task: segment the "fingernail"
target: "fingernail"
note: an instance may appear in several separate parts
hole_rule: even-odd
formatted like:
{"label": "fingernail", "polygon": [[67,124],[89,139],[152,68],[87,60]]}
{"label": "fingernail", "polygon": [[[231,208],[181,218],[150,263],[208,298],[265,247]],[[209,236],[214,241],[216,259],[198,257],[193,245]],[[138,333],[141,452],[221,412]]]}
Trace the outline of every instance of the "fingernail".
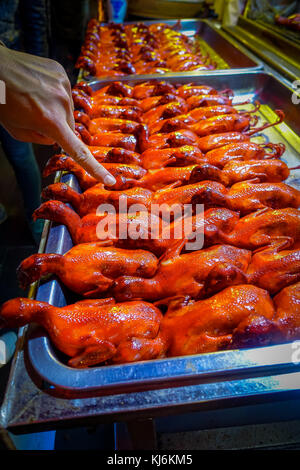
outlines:
{"label": "fingernail", "polygon": [[112,175],[108,174],[107,174],[104,179],[104,184],[110,186],[114,185],[116,182],[115,178]]}

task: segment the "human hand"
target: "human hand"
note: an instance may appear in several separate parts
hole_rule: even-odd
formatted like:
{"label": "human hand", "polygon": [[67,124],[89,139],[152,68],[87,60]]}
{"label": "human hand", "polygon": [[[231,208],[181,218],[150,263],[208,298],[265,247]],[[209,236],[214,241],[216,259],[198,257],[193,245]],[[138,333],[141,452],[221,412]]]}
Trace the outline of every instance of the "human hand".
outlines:
{"label": "human hand", "polygon": [[70,83],[63,67],[55,61],[19,52],[0,46],[0,78],[6,84],[6,104],[0,104],[0,122],[15,139],[27,142],[50,145],[56,143],[60,145],[64,151],[72,157],[92,176],[108,185],[113,185],[116,179],[101,165],[97,161],[83,142],[74,133],[75,126],[73,112],[73,104]]}

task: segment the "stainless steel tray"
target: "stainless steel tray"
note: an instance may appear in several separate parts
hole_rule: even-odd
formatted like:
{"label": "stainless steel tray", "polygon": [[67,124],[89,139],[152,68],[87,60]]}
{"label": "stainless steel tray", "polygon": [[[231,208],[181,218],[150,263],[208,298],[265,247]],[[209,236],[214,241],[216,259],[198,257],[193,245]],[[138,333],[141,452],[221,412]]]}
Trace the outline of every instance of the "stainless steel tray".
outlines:
{"label": "stainless steel tray", "polygon": [[[230,69],[236,71],[249,70],[258,70],[263,68],[262,62],[245,48],[234,41],[231,37],[227,35],[215,24],[208,20],[185,19],[180,21],[181,25],[180,31],[190,37],[196,37],[200,43],[203,50],[208,52],[210,56],[217,64],[217,70]],[[167,20],[157,21],[143,21],[144,24],[151,24],[159,22],[163,22],[172,26],[176,24],[178,20]],[[81,69],[79,75],[81,79],[90,80],[97,78],[89,75]],[[176,72],[177,75],[184,75],[191,72]],[[131,78],[137,78],[141,75],[130,75]],[[165,77],[169,77],[171,72],[162,75]],[[193,72],[197,77],[201,72]],[[126,24],[134,24],[137,22],[127,22]],[[130,76],[124,76],[121,78],[127,78]],[[211,71],[212,74],[216,71]]]}
{"label": "stainless steel tray", "polygon": [[[274,21],[269,23],[263,19],[262,11],[260,11],[260,14],[257,18],[257,11],[255,11],[255,7],[251,4],[251,0],[248,0],[244,9],[244,11],[241,16],[241,19],[249,20],[252,22],[263,26],[265,30],[267,30],[276,35],[284,36],[288,39],[293,42],[298,42],[300,45],[300,35],[298,31],[292,29],[287,27],[287,26],[276,23],[275,18],[275,11],[274,14],[268,15],[268,19]],[[293,8],[289,10],[288,16],[296,13],[296,8],[295,3]],[[269,10],[269,14],[271,13]]]}
{"label": "stainless steel tray", "polygon": [[[79,397],[86,394],[99,395],[124,393],[129,391],[146,390],[181,386],[186,384],[213,383],[226,382],[236,378],[240,380],[249,377],[268,376],[272,374],[290,373],[300,369],[300,365],[292,362],[293,343],[267,347],[214,353],[156,360],[120,365],[95,367],[88,369],[73,369],[66,366],[61,355],[55,350],[42,329],[36,329],[31,327],[28,331],[26,346],[27,362],[29,372],[50,389],[54,389],[57,395]],[[257,141],[269,139],[273,142],[284,142],[287,148],[284,158],[292,167],[299,162],[300,136],[300,122],[298,118],[298,107],[291,102],[293,90],[279,82],[274,76],[260,72],[245,72],[240,74],[208,75],[199,77],[189,76],[182,77],[174,76],[168,80],[177,83],[197,82],[210,85],[219,89],[228,88],[234,89],[236,102],[257,99],[262,103],[260,114],[263,120],[274,120],[274,109],[281,108],[287,113],[285,123],[275,128],[267,129],[264,134],[257,137]],[[75,300],[73,295],[68,292],[55,279],[41,283],[37,291],[37,298],[58,306],[62,306]],[[50,229],[45,252],[65,253],[73,245],[65,226],[54,226]],[[299,181],[296,170],[288,183],[299,187]],[[76,181],[73,175],[62,177],[76,188]],[[96,82],[90,84],[94,89],[101,88],[106,82]],[[145,80],[141,78],[137,80],[129,80],[129,83],[137,83]]]}
{"label": "stainless steel tray", "polygon": [[300,42],[278,33],[278,29],[266,24],[243,17],[239,17],[237,26],[224,26],[224,30],[247,47],[258,56],[290,80],[296,80],[300,78]]}
{"label": "stainless steel tray", "polygon": [[273,33],[275,37],[279,36],[285,38],[291,42],[296,44],[297,42],[300,47],[300,32],[297,31],[287,27],[288,26],[281,25],[276,23],[272,24],[267,23],[263,21],[258,21],[259,24],[263,26],[267,31],[267,29],[269,30]]}

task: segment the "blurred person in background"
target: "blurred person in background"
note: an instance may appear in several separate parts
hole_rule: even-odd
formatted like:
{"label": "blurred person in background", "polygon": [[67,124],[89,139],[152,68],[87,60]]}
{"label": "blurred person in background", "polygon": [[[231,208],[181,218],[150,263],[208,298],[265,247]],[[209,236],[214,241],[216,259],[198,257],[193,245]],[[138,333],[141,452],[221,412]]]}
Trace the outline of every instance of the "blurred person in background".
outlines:
{"label": "blurred person in background", "polygon": [[246,0],[214,0],[213,7],[215,12],[218,16],[218,20],[225,26],[232,26],[236,25],[239,17],[242,13],[245,7]]}

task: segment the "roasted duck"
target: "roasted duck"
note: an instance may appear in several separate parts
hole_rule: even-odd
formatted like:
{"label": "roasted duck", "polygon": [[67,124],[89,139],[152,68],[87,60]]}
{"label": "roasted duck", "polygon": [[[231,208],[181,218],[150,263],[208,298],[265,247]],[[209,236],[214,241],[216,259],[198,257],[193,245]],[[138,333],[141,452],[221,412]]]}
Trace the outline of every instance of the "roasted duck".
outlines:
{"label": "roasted duck", "polygon": [[253,313],[247,317],[234,329],[230,348],[240,348],[260,346],[264,346],[299,339],[300,332],[299,327],[300,284],[296,283],[281,290],[273,299],[273,301],[276,312],[273,318],[266,318],[265,314]]}
{"label": "roasted duck", "polygon": [[[82,190],[85,190],[99,183],[96,179],[92,177],[78,164],[70,157],[63,155],[55,155],[49,159],[43,171],[43,176],[46,177],[57,171],[65,171],[73,173],[76,177]],[[101,163],[110,173],[114,175],[116,182],[111,188],[118,190],[126,189],[134,185],[135,181],[141,178],[147,174],[147,171],[138,165],[122,163]]]}
{"label": "roasted duck", "polygon": [[178,241],[166,253],[160,261],[156,274],[151,279],[146,279],[141,277],[123,276],[119,278],[115,281],[111,290],[113,296],[119,301],[123,301],[131,299],[142,299],[153,301],[179,295],[188,295],[194,298],[212,293],[220,290],[230,285],[240,284],[246,281],[245,273],[251,257],[251,251],[240,249],[227,245],[218,245],[205,249],[180,255],[181,251],[185,244],[185,240]]}
{"label": "roasted duck", "polygon": [[220,182],[225,186],[231,186],[236,183],[254,179],[260,182],[266,182],[275,183],[280,182],[288,178],[289,174],[289,170],[286,164],[282,161],[278,159],[270,159],[266,160],[250,160],[246,161],[232,160],[225,164],[222,170],[215,166],[210,164],[195,165],[190,176],[189,183],[192,184],[204,180],[211,180]]}
{"label": "roasted duck", "polygon": [[124,207],[123,211],[125,210],[134,204],[143,204],[144,207],[149,208],[152,201],[153,192],[145,188],[132,188],[122,191],[106,190],[101,183],[91,187],[81,194],[72,189],[71,187],[63,183],[55,183],[43,189],[42,195],[44,199],[54,199],[70,203],[81,216],[91,213],[95,213],[100,205],[105,204],[114,206],[118,210],[122,210],[122,204]]}
{"label": "roasted duck", "polygon": [[254,254],[247,270],[247,278],[249,283],[254,284],[269,291],[271,294],[275,294],[288,285],[298,282],[300,279],[300,249],[285,249],[293,244],[293,239],[289,236],[278,240],[277,244],[260,251]]}
{"label": "roasted duck", "polygon": [[167,132],[193,126],[200,121],[215,117],[221,115],[233,114],[243,116],[248,116],[259,108],[260,104],[258,103],[252,111],[238,111],[233,106],[223,105],[212,106],[196,108],[184,114],[180,114],[180,108],[177,103],[171,103],[164,106],[170,106],[169,111],[166,117],[165,112],[162,115],[159,111],[160,107],[152,109],[147,114],[151,112],[152,113],[151,117],[144,121],[149,125],[149,134],[151,135],[160,132]]}
{"label": "roasted duck", "polygon": [[218,241],[240,247],[255,250],[261,247],[269,245],[277,245],[279,241],[286,239],[290,239],[293,244],[299,242],[300,232],[300,211],[289,207],[284,209],[276,209],[274,210],[266,208],[252,213],[238,220],[232,231],[226,233],[219,228],[217,235]]}
{"label": "roasted duck", "polygon": [[89,116],[82,112],[76,111],[74,113],[75,122],[83,124],[87,129],[92,136],[105,132],[117,131],[125,134],[129,134],[136,135],[136,133],[140,131],[141,127],[140,123],[132,120],[122,119],[107,117],[99,117],[94,119],[90,119]]}
{"label": "roasted duck", "polygon": [[[137,138],[133,135],[124,134],[120,132],[105,132],[91,136],[91,135],[83,124],[79,123],[75,123],[75,127],[77,135],[84,143],[88,145],[90,151],[94,154],[93,148],[94,146],[96,151],[98,151],[99,147],[113,147],[122,148],[131,151],[135,151],[137,147]],[[101,150],[101,156],[103,153]]]}
{"label": "roasted duck", "polygon": [[[246,318],[251,314],[260,315],[267,319],[272,319],[275,313],[274,307],[268,292],[253,285],[240,285],[227,288],[208,299],[202,300],[196,302],[183,296],[161,302],[168,304],[168,309],[162,320],[162,331],[168,334],[169,342],[168,355],[173,356],[178,356],[212,352],[227,348],[231,342],[233,330]],[[159,301],[156,305],[160,305]]]}
{"label": "roasted duck", "polygon": [[205,160],[201,151],[195,146],[189,145],[186,145],[173,148],[150,148],[144,151],[141,155],[141,164],[144,168],[148,170],[160,168],[167,166],[175,166],[177,167],[190,165],[198,163],[202,163]]}
{"label": "roasted duck", "polygon": [[[159,256],[172,246],[175,240],[187,236],[190,250],[200,248],[192,244],[198,234],[199,239],[203,236],[201,240],[207,246],[224,240],[229,232],[228,238],[231,242],[234,237],[234,228],[238,220],[238,214],[224,208],[215,208],[209,209],[202,214],[177,219],[169,223],[153,213],[139,212],[135,214],[118,215],[110,214],[89,214],[81,218],[76,212],[61,201],[51,200],[42,204],[33,214],[34,219],[40,218],[47,219],[57,223],[66,225],[75,244],[111,240],[114,246],[132,249],[136,248],[149,250]],[[126,237],[121,237],[119,233],[127,233]],[[238,240],[232,245],[238,245]]]}
{"label": "roasted duck", "polygon": [[139,179],[132,182],[132,186],[137,186],[147,188],[153,191],[156,191],[177,182],[181,182],[181,184],[185,184],[189,182],[194,168],[197,166],[195,165],[189,165],[191,166],[173,167],[169,167],[158,169],[151,169],[143,176]]}
{"label": "roasted duck", "polygon": [[238,211],[243,214],[247,214],[256,210],[268,207],[273,208],[285,208],[287,207],[298,208],[300,204],[300,191],[284,183],[256,183],[253,179],[252,182],[243,182],[234,184],[229,190],[227,196],[227,207],[234,211]]}
{"label": "roasted duck", "polygon": [[181,86],[177,89],[177,91],[178,95],[186,100],[191,97],[207,95],[223,95],[229,97],[233,95],[233,94],[232,90],[228,89],[222,90],[224,91],[218,92],[217,90],[210,86],[204,85],[186,84]]}
{"label": "roasted duck", "polygon": [[165,335],[160,332],[160,325],[162,317],[160,310],[153,305],[143,302],[130,302],[119,304],[114,302],[112,298],[93,300],[89,299],[61,308],[50,305],[44,302],[22,298],[18,298],[5,302],[0,311],[0,318],[7,326],[16,328],[32,322],[39,324],[47,331],[54,345],[61,351],[71,358],[67,361],[70,367],[82,368],[106,362],[113,363],[119,363],[158,358],[164,356],[167,346]]}
{"label": "roasted duck", "polygon": [[[204,204],[212,206],[225,206],[234,211],[238,211],[243,215],[262,209],[269,208],[288,208],[286,207],[298,208],[300,204],[300,191],[284,183],[259,183],[259,179],[236,183],[227,190],[223,184],[207,180],[180,188],[176,188],[176,192],[181,189],[187,192],[193,188],[193,194],[190,199],[193,204]],[[169,195],[169,191],[165,190],[165,200]],[[203,188],[201,191],[201,183]]]}
{"label": "roasted duck", "polygon": [[138,250],[130,251],[110,246],[104,247],[99,243],[85,243],[75,246],[64,255],[54,254],[35,254],[25,259],[18,268],[17,273],[20,284],[23,289],[27,288],[29,284],[48,274],[54,274],[68,287],[73,291],[86,297],[100,297],[113,284],[113,280],[126,272],[130,275],[141,275],[146,277],[154,275],[157,269],[158,261],[154,254],[143,250]]}
{"label": "roasted duck", "polygon": [[285,341],[289,341],[299,339],[300,335],[300,284],[299,282],[282,289],[274,298],[274,304],[276,308],[276,313],[275,320],[283,338]]}
{"label": "roasted duck", "polygon": [[149,25],[139,23],[127,26],[112,24],[102,26],[95,20],[91,20],[88,25],[85,40],[81,50],[81,54],[76,63],[76,68],[82,68],[91,75],[101,76],[121,76],[125,74],[143,74],[164,73],[172,71],[196,71],[209,70],[216,67],[207,54],[202,53],[200,45],[167,24]]}
{"label": "roasted duck", "polygon": [[163,231],[169,224],[153,213],[138,211],[137,213],[117,214],[89,214],[81,218],[76,212],[61,201],[51,200],[44,203],[36,209],[33,215],[34,219],[41,218],[48,219],[59,224],[66,225],[75,244],[90,242],[97,242],[110,240],[117,247],[132,249],[146,249],[160,256],[173,240],[172,234],[168,237],[163,238]]}
{"label": "roasted duck", "polygon": [[[208,163],[222,169],[229,161],[247,161],[251,160],[274,159],[279,159],[284,152],[285,148],[284,144],[258,144],[247,141],[221,145],[210,150],[205,153],[205,159]],[[270,153],[266,152],[270,148]]]}

